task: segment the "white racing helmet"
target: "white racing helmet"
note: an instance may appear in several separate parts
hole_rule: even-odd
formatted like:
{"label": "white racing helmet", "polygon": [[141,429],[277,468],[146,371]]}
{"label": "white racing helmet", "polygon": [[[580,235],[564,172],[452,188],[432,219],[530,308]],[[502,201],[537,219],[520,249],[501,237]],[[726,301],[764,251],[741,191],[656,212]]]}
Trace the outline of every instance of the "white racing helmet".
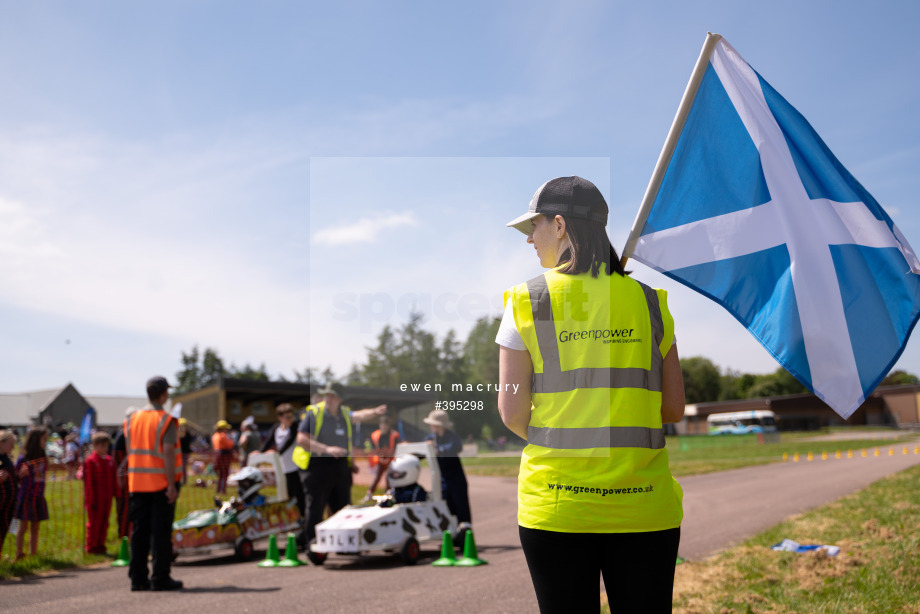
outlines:
{"label": "white racing helmet", "polygon": [[408,486],[417,482],[420,474],[420,463],[418,458],[411,454],[404,454],[395,458],[390,465],[388,472],[388,480],[391,487],[401,487]]}
{"label": "white racing helmet", "polygon": [[228,482],[237,484],[239,497],[242,501],[247,502],[256,495],[264,484],[264,477],[261,471],[255,467],[247,466],[242,468],[236,473],[228,477]]}

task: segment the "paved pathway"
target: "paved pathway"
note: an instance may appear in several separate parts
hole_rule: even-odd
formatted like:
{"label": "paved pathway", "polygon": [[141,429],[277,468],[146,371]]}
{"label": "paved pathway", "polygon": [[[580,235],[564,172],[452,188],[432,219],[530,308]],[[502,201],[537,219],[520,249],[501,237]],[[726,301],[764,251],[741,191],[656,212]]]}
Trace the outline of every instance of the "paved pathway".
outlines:
{"label": "paved pathway", "polygon": [[[835,459],[833,449],[827,461],[818,456],[813,461],[786,462],[688,477],[680,479],[685,492],[684,504],[685,510],[680,551],[681,556],[691,559],[704,558],[774,525],[790,516],[827,503],[860,489],[883,477],[920,463],[920,455],[912,453],[917,442],[900,442],[880,449],[881,456],[875,457],[872,450],[866,459],[857,451],[854,458]],[[903,454],[904,445],[908,445],[908,455]],[[895,450],[895,455],[889,456],[889,449]]]}
{"label": "paved pathway", "polygon": [[[0,583],[0,611],[7,613],[54,611],[72,613],[110,611],[137,614],[171,612],[339,612],[375,614],[433,612],[440,614],[518,613],[536,611],[536,603],[516,533],[516,480],[507,478],[470,477],[470,485],[479,554],[491,564],[474,568],[433,568],[426,564],[439,555],[437,545],[426,546],[423,563],[415,567],[403,567],[395,557],[368,557],[355,561],[337,557],[324,568],[260,569],[253,563],[236,563],[230,556],[181,560],[174,568],[174,576],[183,580],[188,588],[180,593],[130,593],[125,570],[106,567],[68,571],[43,577]],[[896,455],[863,458],[776,464],[683,478],[686,508],[680,555],[698,560],[795,514],[836,499],[884,476],[920,462],[920,455],[902,454],[898,443]]]}

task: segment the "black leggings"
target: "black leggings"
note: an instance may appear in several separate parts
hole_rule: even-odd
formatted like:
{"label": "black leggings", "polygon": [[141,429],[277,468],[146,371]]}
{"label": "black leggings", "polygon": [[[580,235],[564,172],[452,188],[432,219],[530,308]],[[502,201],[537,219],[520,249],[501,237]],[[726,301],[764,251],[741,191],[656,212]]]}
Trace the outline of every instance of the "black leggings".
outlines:
{"label": "black leggings", "polygon": [[671,612],[674,575],[681,528],[652,532],[632,533],[563,533],[519,527],[520,539],[542,614],[600,612],[600,577],[602,573],[609,603],[611,614],[626,613],[654,614]]}

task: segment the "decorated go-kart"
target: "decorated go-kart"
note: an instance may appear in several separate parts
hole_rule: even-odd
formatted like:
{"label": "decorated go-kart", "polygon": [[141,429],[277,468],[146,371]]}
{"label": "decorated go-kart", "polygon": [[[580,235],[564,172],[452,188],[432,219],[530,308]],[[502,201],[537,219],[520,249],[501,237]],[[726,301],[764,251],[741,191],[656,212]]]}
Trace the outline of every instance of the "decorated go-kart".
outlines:
{"label": "decorated go-kart", "polygon": [[[375,504],[347,506],[316,526],[316,536],[307,555],[314,564],[322,564],[329,554],[352,555],[363,555],[374,551],[397,552],[404,563],[409,565],[416,564],[420,555],[420,544],[429,541],[442,541],[444,531],[449,531],[455,542],[461,541],[468,526],[460,527],[442,499],[440,471],[433,445],[429,442],[399,443],[395,452],[397,456],[390,468],[390,482],[397,494],[374,497]],[[418,477],[418,457],[426,458],[430,467],[432,491],[421,496],[426,499],[403,503],[398,491],[425,492],[415,483]],[[400,468],[405,455],[414,455],[408,461]],[[417,494],[409,498],[418,498]]]}
{"label": "decorated go-kart", "polygon": [[253,541],[267,536],[300,529],[301,517],[296,501],[288,498],[285,479],[275,479],[276,494],[269,499],[259,492],[268,481],[267,476],[284,476],[279,456],[274,452],[249,454],[247,465],[227,480],[238,485],[238,496],[212,509],[191,511],[185,518],[173,523],[172,543],[174,555],[207,553],[220,549],[232,548],[238,560],[250,560],[253,554]]}

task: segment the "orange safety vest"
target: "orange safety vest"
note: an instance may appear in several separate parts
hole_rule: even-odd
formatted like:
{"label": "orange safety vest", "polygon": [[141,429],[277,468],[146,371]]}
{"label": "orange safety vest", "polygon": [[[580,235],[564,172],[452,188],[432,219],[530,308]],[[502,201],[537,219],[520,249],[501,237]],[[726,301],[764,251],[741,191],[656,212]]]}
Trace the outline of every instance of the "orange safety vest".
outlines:
{"label": "orange safety vest", "polygon": [[379,429],[372,433],[371,438],[373,444],[375,448],[375,454],[369,458],[370,466],[374,466],[381,461],[381,456],[388,461],[392,460],[395,449],[396,441],[399,437],[399,433],[392,430],[389,431],[389,443],[385,448],[381,448],[380,444],[380,440],[382,433]]}
{"label": "orange safety vest", "polygon": [[232,439],[224,432],[219,431],[212,434],[212,448],[216,451],[231,451],[235,447]]}
{"label": "orange safety vest", "polygon": [[[147,409],[136,411],[124,421],[124,431],[126,438],[128,469],[128,492],[155,492],[166,490],[168,483],[166,473],[163,439],[171,421],[177,422],[175,418],[163,410]],[[181,480],[182,466],[181,446],[176,443],[175,450],[174,478],[177,482]]]}

